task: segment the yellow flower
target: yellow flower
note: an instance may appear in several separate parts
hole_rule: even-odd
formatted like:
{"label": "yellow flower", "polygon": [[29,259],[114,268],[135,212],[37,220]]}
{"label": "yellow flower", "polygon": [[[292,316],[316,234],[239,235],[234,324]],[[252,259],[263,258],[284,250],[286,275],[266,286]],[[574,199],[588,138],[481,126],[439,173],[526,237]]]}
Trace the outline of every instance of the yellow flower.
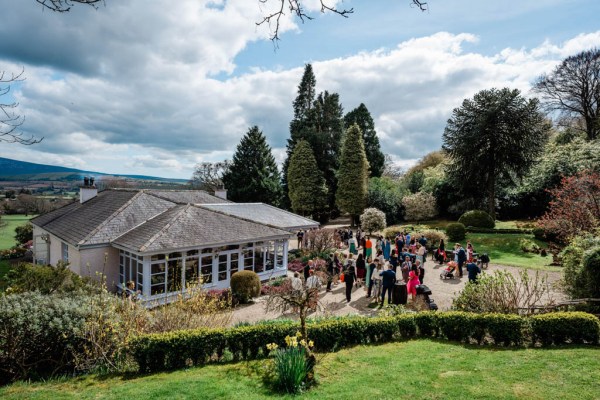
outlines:
{"label": "yellow flower", "polygon": [[267,344],[267,349],[270,351],[276,350],[278,347],[279,346],[275,343],[269,343],[271,344]]}
{"label": "yellow flower", "polygon": [[303,338],[300,342],[301,345],[305,347],[306,347],[306,342]]}
{"label": "yellow flower", "polygon": [[311,339],[308,344],[308,345],[310,348],[314,347],[314,343]]}
{"label": "yellow flower", "polygon": [[296,336],[297,338],[301,338],[302,336],[302,334],[298,331],[296,334]]}

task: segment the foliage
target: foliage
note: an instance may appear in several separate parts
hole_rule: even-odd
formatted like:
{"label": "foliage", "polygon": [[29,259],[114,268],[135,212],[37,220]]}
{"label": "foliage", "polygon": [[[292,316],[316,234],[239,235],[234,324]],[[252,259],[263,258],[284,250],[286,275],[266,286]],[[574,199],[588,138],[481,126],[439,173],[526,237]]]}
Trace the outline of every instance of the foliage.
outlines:
{"label": "foliage", "polygon": [[228,191],[228,198],[233,201],[240,202],[261,202],[278,206],[282,192],[279,171],[274,157],[265,137],[257,126],[252,126],[241,140],[236,149],[230,167],[223,175],[222,180]]}
{"label": "foliage", "polygon": [[254,271],[243,270],[232,274],[230,283],[232,294],[237,300],[244,304],[259,296],[261,292],[261,283],[258,276]]}
{"label": "foliage", "polygon": [[539,221],[540,227],[559,236],[560,240],[565,241],[582,233],[591,232],[600,227],[600,173],[589,171],[581,171],[577,175],[563,178],[560,188],[549,190],[553,198],[548,211]]}
{"label": "foliage", "polygon": [[283,393],[298,394],[305,390],[314,380],[314,368],[316,364],[316,359],[310,350],[313,345],[312,341],[308,341],[302,338],[299,333],[295,336],[286,336],[285,340],[286,344],[286,348],[281,348],[275,343],[267,345],[269,350],[274,351],[273,363],[275,375],[273,385],[277,391]]}
{"label": "foliage", "polygon": [[[486,314],[459,312],[421,312],[401,314],[390,317],[343,317],[314,322],[307,325],[307,333],[314,341],[315,349],[321,351],[335,351],[341,348],[370,343],[383,343],[399,339],[415,339],[425,337],[440,337],[468,342],[483,343],[485,338],[492,338],[496,345],[507,345],[536,344],[537,336],[530,337],[528,333],[529,325],[535,318],[537,331],[542,332],[546,324],[551,325],[559,321],[567,333],[556,337],[555,344],[567,344],[574,337],[581,337],[586,343],[597,344],[600,333],[600,325],[591,323],[590,315],[566,312],[548,314],[552,318],[526,317],[513,314],[492,313]],[[267,356],[270,352],[266,344],[285,346],[286,338],[298,331],[298,324],[286,322],[274,324],[262,324],[225,329],[202,329],[141,335],[131,340],[130,351],[140,367],[140,372],[152,372],[185,367],[191,365],[202,365],[211,361],[222,361],[227,350],[236,359],[249,360]]]}
{"label": "foliage", "polygon": [[361,228],[365,231],[370,233],[383,231],[386,227],[386,218],[385,214],[381,211],[375,208],[366,208],[360,218]]}
{"label": "foliage", "polygon": [[296,146],[290,158],[287,177],[288,193],[292,208],[296,212],[304,215],[309,214],[313,215],[326,208],[326,201],[327,189],[321,172],[318,168],[312,149],[307,141],[302,140]]}
{"label": "foliage", "polygon": [[446,233],[448,237],[451,242],[457,242],[465,239],[466,235],[466,229],[465,227],[462,223],[458,222],[456,223],[452,223],[447,225],[446,229]]}
{"label": "foliage", "polygon": [[530,319],[532,331],[532,341],[540,343],[545,346],[553,344],[559,345],[565,343],[598,343],[600,336],[600,321],[593,315],[581,312],[573,312],[569,313],[552,313],[534,316]]}
{"label": "foliage", "polygon": [[458,222],[462,223],[466,227],[471,227],[488,228],[493,229],[495,226],[495,222],[493,218],[489,214],[484,211],[480,210],[472,210],[465,213],[459,218]]}
{"label": "foliage", "polygon": [[0,260],[5,259],[16,259],[24,257],[26,252],[26,249],[22,247],[18,246],[14,246],[9,249],[1,250],[0,251]]}
{"label": "foliage", "polygon": [[17,242],[17,243],[22,244],[26,243],[29,241],[33,240],[33,227],[30,222],[26,224],[22,225],[15,228],[15,234],[16,232],[15,238]]}
{"label": "foliage", "polygon": [[445,162],[433,167],[429,167],[423,170],[423,182],[420,190],[424,192],[434,194],[437,188],[443,183],[446,178],[445,170],[446,168],[446,164]]}
{"label": "foliage", "polygon": [[564,248],[560,255],[564,272],[563,273],[563,286],[566,293],[572,298],[589,298],[600,297],[600,292],[596,286],[598,281],[598,272],[593,263],[597,256],[600,248],[600,236],[588,235],[582,235],[572,239],[568,246]]}
{"label": "foliage", "polygon": [[[576,119],[583,122],[583,129],[589,141],[600,138],[600,91],[600,49],[595,48],[568,57],[549,74],[542,75],[535,84],[534,90],[541,95],[550,111],[558,110],[562,112],[562,116],[568,120]],[[571,128],[578,125],[570,123]]]}
{"label": "foliage", "polygon": [[550,285],[546,276],[541,276],[538,270],[534,276],[530,276],[527,270],[520,270],[518,278],[506,271],[496,271],[492,274],[481,273],[476,283],[468,283],[465,287],[453,301],[452,309],[463,311],[482,313],[527,314],[534,312],[534,307],[552,304]]}
{"label": "foliage", "polygon": [[95,291],[96,289],[89,279],[83,278],[79,275],[72,272],[69,268],[69,264],[59,261],[56,266],[48,265],[38,265],[27,263],[21,263],[10,270],[6,277],[8,286],[7,293],[13,293],[38,292],[42,294],[63,293],[69,293],[82,291],[89,292]]}
{"label": "foliage", "polygon": [[367,206],[379,209],[385,213],[387,223],[393,224],[399,222],[402,218],[403,211],[402,198],[406,193],[406,191],[402,185],[397,181],[385,176],[379,178],[375,177],[368,180]]}
{"label": "foliage", "polygon": [[428,193],[422,192],[417,192],[415,194],[404,196],[402,200],[402,204],[404,207],[404,211],[405,219],[411,221],[420,221],[434,219],[437,215],[436,200],[434,196]]}
{"label": "foliage", "polygon": [[323,253],[336,248],[337,239],[335,230],[331,229],[313,229],[315,230],[310,230],[305,233],[308,243],[307,249],[312,253],[322,254]]}
{"label": "foliage", "polygon": [[381,177],[383,173],[385,164],[385,157],[381,150],[379,139],[375,130],[374,122],[370,113],[366,106],[362,102],[358,107],[347,113],[344,117],[344,125],[346,130],[356,123],[361,130],[364,143],[366,156],[370,166],[370,177]]}
{"label": "foliage", "polygon": [[223,177],[229,169],[231,164],[227,159],[223,161],[214,163],[206,162],[199,163],[194,167],[194,171],[189,183],[192,188],[206,191],[210,193],[214,193],[218,189],[223,187]]}
{"label": "foliage", "polygon": [[516,180],[524,176],[542,152],[548,136],[549,126],[539,108],[538,99],[526,99],[520,95],[519,90],[504,89],[483,90],[476,94],[473,99],[465,99],[461,107],[454,109],[443,134],[443,148],[451,158],[447,172],[451,180],[462,194],[476,197],[480,193],[487,200],[486,211],[495,218],[496,189],[500,183],[503,187],[515,186]]}
{"label": "foliage", "polygon": [[363,211],[366,205],[367,195],[367,184],[369,164],[366,157],[364,145],[361,132],[359,126],[354,123],[346,132],[340,159],[340,168],[338,174],[338,184],[336,194],[336,204],[341,210],[350,214],[354,217],[360,215]]}

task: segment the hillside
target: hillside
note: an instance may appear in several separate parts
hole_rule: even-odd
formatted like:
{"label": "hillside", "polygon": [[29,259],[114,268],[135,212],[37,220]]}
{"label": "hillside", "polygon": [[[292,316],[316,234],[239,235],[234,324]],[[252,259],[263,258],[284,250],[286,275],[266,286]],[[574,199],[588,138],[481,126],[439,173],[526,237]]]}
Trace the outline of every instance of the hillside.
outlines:
{"label": "hillside", "polygon": [[96,176],[111,176],[141,180],[178,183],[186,183],[186,179],[172,179],[141,175],[113,174],[108,174],[100,172],[87,171],[52,165],[41,164],[14,160],[0,157],[0,180],[5,181],[79,181],[82,177],[87,175]]}

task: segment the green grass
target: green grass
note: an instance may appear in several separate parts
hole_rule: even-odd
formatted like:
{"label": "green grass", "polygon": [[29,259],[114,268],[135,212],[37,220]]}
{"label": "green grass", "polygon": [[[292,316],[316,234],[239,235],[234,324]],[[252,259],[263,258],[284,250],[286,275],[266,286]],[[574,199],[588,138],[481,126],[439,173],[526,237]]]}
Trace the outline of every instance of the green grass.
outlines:
{"label": "green grass", "polygon": [[0,250],[7,249],[17,244],[14,238],[15,234],[15,229],[17,226],[24,225],[28,221],[36,215],[2,215],[0,219]]}
{"label": "green grass", "polygon": [[272,398],[279,399],[295,398],[310,399],[501,399],[598,399],[600,395],[600,347],[578,347],[547,349],[505,349],[464,346],[429,340],[419,340],[375,346],[361,346],[325,355],[316,370],[319,384],[303,395],[295,397],[275,395],[264,387],[258,371],[262,361],[210,366],[144,376],[89,376],[31,384],[20,383],[0,389],[0,398],[5,400],[20,399],[229,399],[242,399],[246,400]]}
{"label": "green grass", "polygon": [[560,267],[555,267],[547,265],[553,260],[551,255],[544,257],[537,254],[527,253],[523,252],[520,247],[520,241],[524,238],[531,240],[538,244],[540,247],[547,248],[547,243],[534,239],[533,235],[523,234],[499,234],[477,233],[467,233],[467,239],[471,241],[475,249],[479,254],[488,253],[492,264],[499,264],[503,265],[551,271],[560,271]]}

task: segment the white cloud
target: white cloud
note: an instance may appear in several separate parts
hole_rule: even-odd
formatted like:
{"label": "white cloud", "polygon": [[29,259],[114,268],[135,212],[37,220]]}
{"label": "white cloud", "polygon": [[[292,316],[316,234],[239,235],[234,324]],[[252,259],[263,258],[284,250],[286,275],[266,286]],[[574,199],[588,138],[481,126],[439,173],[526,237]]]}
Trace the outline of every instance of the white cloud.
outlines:
{"label": "white cloud", "polygon": [[[113,2],[97,11],[79,8],[73,16],[33,12],[13,0],[19,6],[7,7],[9,13],[17,9],[31,18],[31,26],[45,21],[38,30],[26,29],[13,21],[24,18],[8,14],[0,35],[10,35],[0,49],[0,69],[20,69],[10,58],[25,62],[27,79],[18,89],[19,111],[26,116],[25,133],[46,137],[41,144],[28,148],[0,146],[0,156],[18,158],[36,162],[50,162],[113,173],[136,173],[187,178],[196,162],[230,158],[240,138],[251,125],[258,125],[266,135],[279,161],[283,160],[293,100],[303,68],[252,69],[244,75],[227,77],[235,68],[235,57],[251,42],[268,38],[268,27],[256,28],[252,22],[260,19],[261,11],[255,1],[241,0],[219,1],[152,1]],[[567,56],[600,44],[599,31],[580,35],[562,43],[542,42],[532,50],[507,48],[491,55],[484,55],[464,48],[483,40],[470,33],[438,33],[405,41],[390,49],[382,49],[313,63],[318,89],[338,92],[346,112],[364,102],[373,115],[384,151],[392,154],[404,165],[439,147],[445,123],[453,108],[481,89],[508,86],[518,88],[528,95],[531,81]],[[298,29],[287,15],[282,30]],[[318,1],[310,3],[313,10]]]}

